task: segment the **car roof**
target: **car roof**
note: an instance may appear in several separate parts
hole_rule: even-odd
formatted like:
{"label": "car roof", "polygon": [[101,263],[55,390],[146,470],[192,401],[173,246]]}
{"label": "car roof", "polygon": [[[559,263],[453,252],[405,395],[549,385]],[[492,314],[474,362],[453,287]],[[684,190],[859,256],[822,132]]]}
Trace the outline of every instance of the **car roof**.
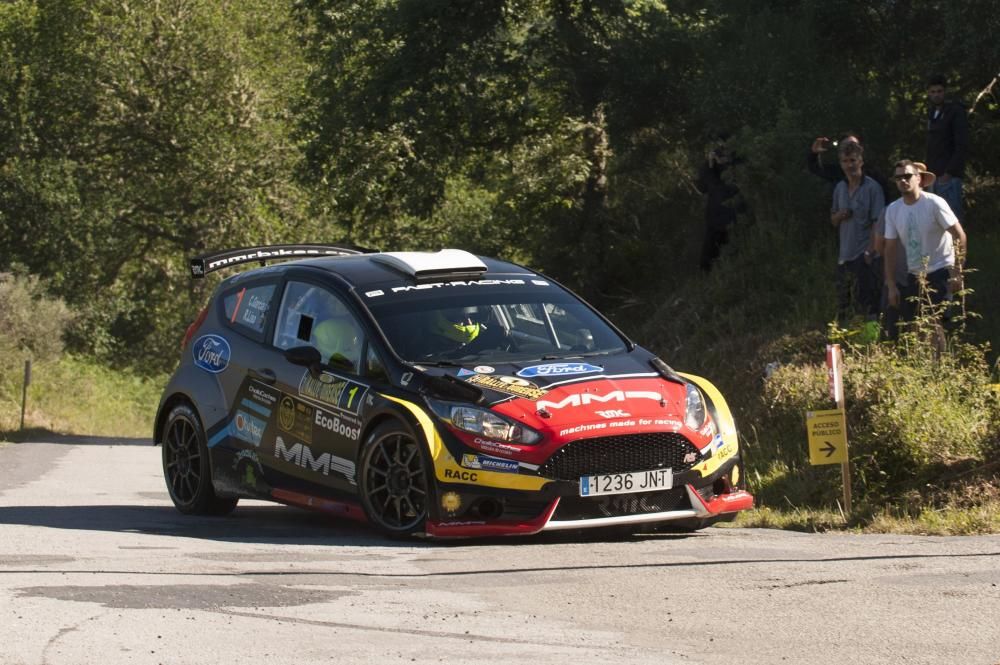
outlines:
{"label": "car roof", "polygon": [[[302,265],[325,270],[339,275],[352,284],[359,287],[391,281],[422,279],[420,281],[446,281],[452,279],[469,279],[470,273],[459,270],[448,272],[443,270],[425,278],[419,278],[393,267],[387,262],[379,259],[392,253],[375,253],[355,256],[308,259],[290,262],[286,266]],[[536,275],[537,273],[515,264],[487,257],[475,256],[485,267],[485,271],[480,272],[473,277],[477,279],[489,278],[502,275]]]}
{"label": "car roof", "polygon": [[[203,277],[206,273],[223,268],[236,268],[238,264],[279,260],[284,262],[238,272],[225,280],[224,284],[264,274],[272,274],[298,268],[317,270],[336,275],[357,288],[392,282],[422,283],[488,279],[513,276],[539,276],[537,273],[517,264],[489,257],[474,255],[463,250],[446,249],[435,252],[379,252],[318,245],[288,245],[230,250],[192,259],[192,273],[195,278]],[[313,258],[297,258],[289,260],[273,251],[282,247],[307,247]],[[275,258],[260,258],[264,254]],[[214,260],[225,256],[222,261]]]}

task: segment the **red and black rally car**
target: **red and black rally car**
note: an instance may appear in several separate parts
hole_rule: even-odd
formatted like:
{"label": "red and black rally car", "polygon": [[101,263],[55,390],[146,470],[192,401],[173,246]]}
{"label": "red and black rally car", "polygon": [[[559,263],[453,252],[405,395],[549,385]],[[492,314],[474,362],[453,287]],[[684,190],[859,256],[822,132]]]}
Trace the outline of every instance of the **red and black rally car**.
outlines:
{"label": "red and black rally car", "polygon": [[284,245],[233,250],[192,259],[194,277],[248,262],[282,262],[241,272],[223,281],[185,336],[182,360],[161,398],[153,439],[162,446],[163,472],[172,501],[184,513],[226,514],[244,496],[313,508],[370,523],[386,533],[455,537],[531,534],[541,531],[615,526],[701,528],[753,506],[753,497],[742,489],[742,461],[736,429],[725,400],[708,380],[680,373],[630,340],[598,312],[559,284],[522,266],[451,249],[438,252],[375,252],[323,245]]}

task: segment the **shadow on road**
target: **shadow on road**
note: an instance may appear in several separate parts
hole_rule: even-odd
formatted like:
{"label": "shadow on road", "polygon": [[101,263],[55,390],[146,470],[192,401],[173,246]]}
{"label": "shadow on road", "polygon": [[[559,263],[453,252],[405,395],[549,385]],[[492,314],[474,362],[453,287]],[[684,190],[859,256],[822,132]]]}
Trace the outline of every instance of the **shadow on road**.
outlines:
{"label": "shadow on road", "polygon": [[182,515],[171,506],[88,505],[84,506],[0,506],[0,524],[35,526],[60,529],[138,533],[230,542],[288,544],[307,544],[385,546],[393,544],[364,525],[335,521],[325,515],[283,506],[240,506],[232,515],[225,517],[206,517]]}
{"label": "shadow on road", "polygon": [[207,517],[182,515],[169,505],[88,505],[84,506],[0,506],[0,524],[34,526],[58,529],[134,533],[191,538],[210,541],[253,543],[380,547],[476,546],[549,544],[636,541],[651,539],[667,540],[680,539],[700,535],[668,533],[633,534],[605,530],[593,530],[545,533],[526,537],[426,541],[419,538],[393,539],[382,536],[367,525],[349,521],[337,520],[324,514],[281,505],[267,506],[240,506],[231,515],[224,517]]}
{"label": "shadow on road", "polygon": [[82,445],[142,446],[152,446],[152,438],[140,438],[114,437],[94,435],[77,435],[56,433],[43,428],[29,428],[21,431],[0,432],[0,441],[4,440],[18,444],[39,443],[46,443],[77,446]]}

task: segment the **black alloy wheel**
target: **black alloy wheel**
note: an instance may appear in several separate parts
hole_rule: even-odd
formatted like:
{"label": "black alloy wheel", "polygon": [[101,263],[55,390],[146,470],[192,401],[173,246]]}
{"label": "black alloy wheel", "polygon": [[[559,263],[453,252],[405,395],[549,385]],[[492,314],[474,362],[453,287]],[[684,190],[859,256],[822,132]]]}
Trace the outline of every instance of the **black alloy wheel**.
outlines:
{"label": "black alloy wheel", "polygon": [[223,515],[230,513],[237,506],[238,498],[222,498],[216,495],[212,484],[210,462],[205,435],[199,418],[187,404],[181,404],[174,407],[168,415],[162,443],[162,461],[164,476],[169,494],[175,506],[180,512],[188,514]]}
{"label": "black alloy wheel", "polygon": [[407,535],[422,529],[428,515],[429,489],[426,456],[419,442],[399,424],[387,424],[377,427],[369,437],[362,455],[361,474],[361,496],[364,508],[369,520],[382,531],[390,535]]}

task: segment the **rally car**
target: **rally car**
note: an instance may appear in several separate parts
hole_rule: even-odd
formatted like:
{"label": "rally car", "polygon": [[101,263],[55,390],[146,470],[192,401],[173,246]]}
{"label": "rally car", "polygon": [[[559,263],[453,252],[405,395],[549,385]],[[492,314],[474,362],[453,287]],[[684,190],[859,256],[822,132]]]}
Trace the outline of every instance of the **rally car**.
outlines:
{"label": "rally car", "polygon": [[676,372],[658,357],[633,342],[597,311],[554,280],[521,266],[452,249],[435,252],[381,252],[325,245],[307,244],[246,248],[198,256],[190,262],[193,277],[251,262],[263,265],[227,277],[186,332],[181,363],[164,391],[155,421],[154,441],[162,445],[162,466],[170,498],[182,513],[219,515],[231,512],[241,497],[271,500],[370,523],[387,534],[462,537],[529,534],[552,530],[618,526],[632,529],[701,528],[752,507],[753,497],[743,489],[741,452],[736,428],[725,400],[708,380]]}

